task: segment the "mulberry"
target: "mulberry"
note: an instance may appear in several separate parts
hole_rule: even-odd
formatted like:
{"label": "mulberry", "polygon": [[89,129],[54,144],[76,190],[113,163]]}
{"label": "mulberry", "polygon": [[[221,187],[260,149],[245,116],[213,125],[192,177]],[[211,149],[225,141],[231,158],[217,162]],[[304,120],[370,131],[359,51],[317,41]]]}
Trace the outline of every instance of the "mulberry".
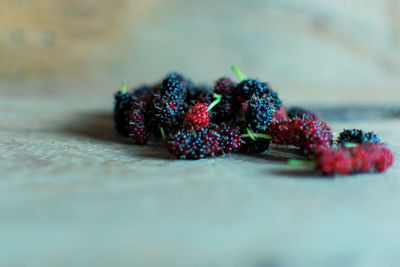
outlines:
{"label": "mulberry", "polygon": [[248,103],[247,108],[245,112],[245,119],[247,126],[253,130],[253,132],[265,132],[265,131],[273,117],[276,112],[275,106],[274,106],[272,98],[268,95],[265,95],[261,98],[257,97],[253,97]]}
{"label": "mulberry", "polygon": [[379,143],[381,142],[377,135],[372,132],[367,132],[366,134],[363,130],[359,129],[344,129],[339,135],[339,136],[337,140],[337,144],[341,146],[348,144],[355,144],[374,143]]}
{"label": "mulberry", "polygon": [[173,154],[176,158],[181,159],[197,159],[208,158],[216,156],[220,153],[220,134],[216,131],[209,128],[197,130],[191,129],[181,130],[170,136],[165,140],[165,145],[168,151]]}
{"label": "mulberry", "polygon": [[118,132],[124,136],[129,136],[130,128],[129,124],[130,116],[130,112],[134,102],[135,102],[135,98],[129,93],[126,92],[126,84],[124,83],[121,91],[118,91],[114,96],[114,119],[115,127]]}
{"label": "mulberry", "polygon": [[207,111],[207,106],[201,103],[197,103],[197,104],[191,107],[187,113],[185,118],[185,122],[189,127],[193,127],[195,130],[199,130],[199,129],[208,127],[210,121],[209,116],[208,109]]}
{"label": "mulberry", "polygon": [[133,106],[131,110],[130,120],[129,125],[130,123],[130,136],[137,142],[135,143],[142,144],[140,145],[146,144],[150,137],[150,133],[148,127],[146,117],[149,108],[149,104],[147,101],[143,100],[139,100],[133,104]]}

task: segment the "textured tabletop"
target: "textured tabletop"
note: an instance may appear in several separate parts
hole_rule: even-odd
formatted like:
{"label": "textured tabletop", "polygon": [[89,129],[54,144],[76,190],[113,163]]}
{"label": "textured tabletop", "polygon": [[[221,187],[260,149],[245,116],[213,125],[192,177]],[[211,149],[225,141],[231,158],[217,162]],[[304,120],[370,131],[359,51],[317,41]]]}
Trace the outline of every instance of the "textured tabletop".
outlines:
{"label": "textured tabletop", "polygon": [[[0,101],[1,114],[0,130],[0,266],[99,266],[262,266],[269,267],[292,266],[375,266],[399,266],[400,232],[398,228],[400,221],[400,168],[398,162],[385,173],[332,178],[324,178],[309,170],[286,166],[286,159],[294,154],[301,158],[299,151],[274,147],[270,152],[254,155],[233,155],[209,160],[187,161],[174,160],[158,142],[143,146],[134,145],[114,132],[111,109],[112,105],[111,91],[95,97],[85,92],[71,93],[60,90],[56,93],[19,94],[33,84],[18,87],[10,84],[13,93],[4,93]],[[358,127],[376,131],[395,153],[395,157],[399,157],[400,119],[393,118],[344,121],[336,120],[328,121],[336,131],[346,127]]]}

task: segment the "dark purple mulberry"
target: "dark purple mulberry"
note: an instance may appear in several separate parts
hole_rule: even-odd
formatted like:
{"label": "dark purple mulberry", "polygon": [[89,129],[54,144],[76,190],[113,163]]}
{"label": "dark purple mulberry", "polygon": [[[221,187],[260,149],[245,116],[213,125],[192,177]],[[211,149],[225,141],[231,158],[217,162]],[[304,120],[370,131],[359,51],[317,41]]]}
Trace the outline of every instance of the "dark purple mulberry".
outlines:
{"label": "dark purple mulberry", "polygon": [[135,99],[131,94],[127,93],[123,93],[119,90],[114,96],[115,101],[114,106],[114,117],[115,127],[118,132],[124,136],[129,136],[130,128],[129,124],[130,116],[130,112],[134,102],[135,102]]}
{"label": "dark purple mulberry", "polygon": [[305,120],[319,120],[318,116],[313,112],[309,110],[299,107],[291,107],[288,111],[287,113],[289,118],[291,119],[298,118]]}
{"label": "dark purple mulberry", "polygon": [[135,102],[131,110],[130,120],[129,125],[130,123],[130,136],[139,144],[146,144],[149,139],[151,135],[148,128],[148,121],[146,117],[148,113],[149,107],[150,106],[148,101],[144,100],[140,100],[136,102]]}
{"label": "dark purple mulberry", "polygon": [[282,106],[282,102],[277,93],[269,87],[268,96],[269,94],[272,98],[272,101],[274,105],[276,110],[280,110],[280,109]]}
{"label": "dark purple mulberry", "polygon": [[235,84],[230,78],[222,77],[217,81],[215,85],[214,92],[221,95],[231,95],[233,92],[235,88]]}
{"label": "dark purple mulberry", "polygon": [[244,100],[249,100],[254,96],[261,97],[265,94],[269,92],[269,87],[267,83],[264,83],[257,80],[248,79],[241,82],[237,85],[234,92],[236,96],[238,96]]}
{"label": "dark purple mulberry", "polygon": [[220,154],[224,154],[236,152],[238,151],[242,144],[242,138],[238,128],[233,127],[228,125],[228,124],[223,123],[219,126],[214,124],[209,127],[213,129],[219,133],[220,137]]}
{"label": "dark purple mulberry", "polygon": [[163,80],[161,86],[159,90],[160,95],[163,96],[167,97],[169,99],[177,102],[185,100],[188,84],[187,80],[181,75],[177,73],[173,72],[174,73],[169,73]]}
{"label": "dark purple mulberry", "polygon": [[157,97],[152,101],[151,114],[151,123],[153,131],[158,136],[161,126],[166,133],[177,130],[182,125],[185,113],[184,114],[183,106],[178,102],[170,100],[165,97]]}
{"label": "dark purple mulberry", "polygon": [[240,147],[241,147],[242,143],[242,139],[239,131],[235,128],[229,126],[225,124],[224,123],[221,127],[219,132],[221,136],[221,148],[224,154],[229,153],[237,152]]}
{"label": "dark purple mulberry", "polygon": [[206,129],[202,129],[197,131],[192,129],[185,130],[181,130],[170,136],[165,140],[165,145],[167,149],[170,153],[174,154],[176,158],[181,159],[198,159],[214,157],[220,153],[220,136],[216,130],[208,128]]}
{"label": "dark purple mulberry", "polygon": [[355,144],[374,143],[379,143],[381,142],[377,135],[372,132],[367,132],[366,134],[363,130],[359,129],[344,129],[339,135],[337,142],[337,144],[342,146],[343,145],[351,143]]}
{"label": "dark purple mulberry", "polygon": [[273,98],[269,95],[265,95],[261,98],[257,97],[253,97],[248,103],[247,108],[245,112],[245,120],[248,128],[249,128],[256,133],[260,132],[264,132],[277,111],[273,103]]}

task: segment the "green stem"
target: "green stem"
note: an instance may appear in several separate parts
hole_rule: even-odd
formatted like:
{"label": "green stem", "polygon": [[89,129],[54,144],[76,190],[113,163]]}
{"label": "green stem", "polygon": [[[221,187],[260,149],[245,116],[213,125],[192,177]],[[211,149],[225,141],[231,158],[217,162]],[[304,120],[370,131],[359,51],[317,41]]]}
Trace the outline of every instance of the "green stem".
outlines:
{"label": "green stem", "polygon": [[355,147],[356,147],[360,144],[354,143],[346,143],[345,142],[344,147],[348,148]]}
{"label": "green stem", "polygon": [[230,68],[232,68],[232,70],[237,76],[240,80],[241,81],[247,80],[247,79],[246,75],[236,66],[234,65]]}
{"label": "green stem", "polygon": [[207,111],[209,111],[221,101],[222,97],[223,96],[215,93],[214,92],[213,97],[216,99],[211,103],[210,104],[207,109]]}
{"label": "green stem", "polygon": [[333,131],[333,135],[332,133],[334,139],[337,139],[339,137],[340,133],[335,131]]}
{"label": "green stem", "polygon": [[166,138],[166,136],[163,128],[161,127],[160,126],[160,130],[163,140],[167,139]]}
{"label": "green stem", "polygon": [[251,130],[248,128],[246,129],[248,134],[250,138],[254,141],[256,140],[256,138],[253,134]]}
{"label": "green stem", "polygon": [[257,138],[266,139],[272,139],[272,136],[266,134],[258,133],[254,133],[248,128],[246,128],[247,132],[247,134],[242,134],[241,137],[250,137],[254,142]]}
{"label": "green stem", "polygon": [[122,89],[121,90],[122,94],[126,94],[127,92],[126,82],[124,82],[126,81],[122,82]]}
{"label": "green stem", "polygon": [[266,134],[258,133],[256,134],[252,134],[257,138],[268,139],[272,139],[272,136]]}
{"label": "green stem", "polygon": [[221,94],[213,93],[212,96],[217,99],[220,98],[222,98],[222,95]]}
{"label": "green stem", "polygon": [[314,168],[316,167],[316,162],[314,161],[309,161],[299,160],[291,159],[287,161],[288,165],[293,166],[298,166]]}

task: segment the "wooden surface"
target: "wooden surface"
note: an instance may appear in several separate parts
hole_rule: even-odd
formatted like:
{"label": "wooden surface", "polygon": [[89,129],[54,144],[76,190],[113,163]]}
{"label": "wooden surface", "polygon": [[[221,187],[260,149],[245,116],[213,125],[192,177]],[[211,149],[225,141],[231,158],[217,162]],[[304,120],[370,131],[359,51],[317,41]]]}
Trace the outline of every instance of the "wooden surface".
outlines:
{"label": "wooden surface", "polygon": [[[258,155],[234,155],[209,160],[189,161],[174,160],[160,145],[137,146],[118,136],[113,129],[111,89],[107,97],[92,94],[96,87],[73,85],[82,89],[78,95],[61,89],[72,85],[57,82],[59,93],[20,94],[27,89],[37,85],[36,92],[51,90],[43,84],[10,85],[2,84],[0,132],[0,266],[260,266],[266,267],[297,266],[399,266],[400,213],[397,207],[400,203],[400,168],[398,162],[385,174],[356,175],[351,177],[323,178],[308,170],[289,167],[285,164],[289,151],[275,149],[271,152]],[[331,121],[333,128],[338,131],[344,127],[360,127],[377,132],[399,158],[400,119],[392,118],[387,120]]]}

